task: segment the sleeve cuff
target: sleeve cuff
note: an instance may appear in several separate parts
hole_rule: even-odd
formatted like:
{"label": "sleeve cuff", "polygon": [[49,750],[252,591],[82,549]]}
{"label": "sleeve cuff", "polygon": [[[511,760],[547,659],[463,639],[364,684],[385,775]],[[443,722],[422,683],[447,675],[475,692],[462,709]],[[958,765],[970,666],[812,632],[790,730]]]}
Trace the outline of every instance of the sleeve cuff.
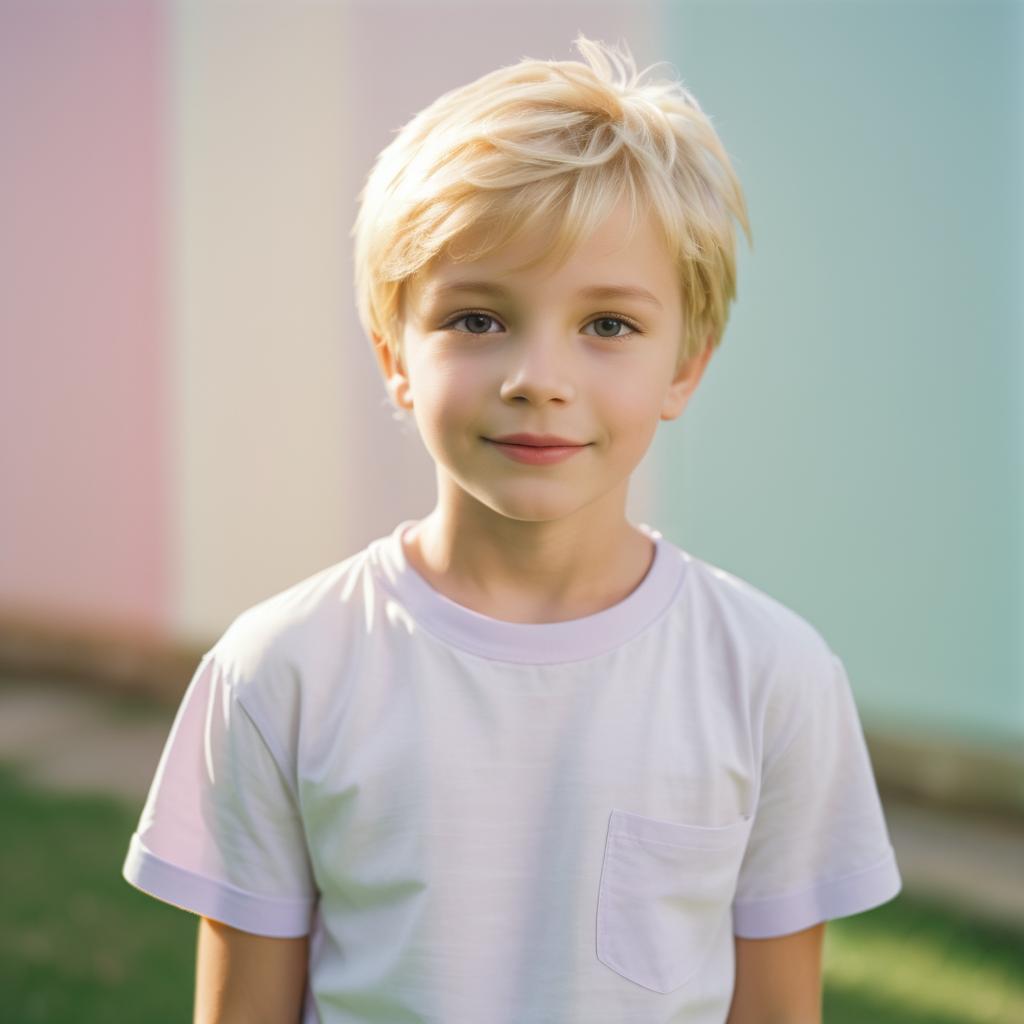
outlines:
{"label": "sleeve cuff", "polygon": [[874,908],[894,898],[903,888],[893,848],[880,863],[863,871],[819,884],[795,893],[733,904],[733,933],[741,938],[766,938],[789,934],[828,920],[848,916]]}
{"label": "sleeve cuff", "polygon": [[276,898],[253,894],[222,881],[199,875],[160,858],[147,849],[136,832],[132,837],[122,871],[124,879],[143,892],[182,909],[220,921],[238,929],[265,936],[286,938],[301,937],[310,933],[311,917],[316,898]]}

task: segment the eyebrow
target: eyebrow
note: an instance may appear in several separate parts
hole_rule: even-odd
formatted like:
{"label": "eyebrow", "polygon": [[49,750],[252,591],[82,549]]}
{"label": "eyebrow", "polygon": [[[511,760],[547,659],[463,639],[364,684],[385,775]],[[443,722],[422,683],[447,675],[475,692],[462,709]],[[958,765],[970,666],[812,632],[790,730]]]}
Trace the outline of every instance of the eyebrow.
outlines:
{"label": "eyebrow", "polygon": [[[595,299],[624,297],[641,300],[662,308],[662,304],[653,293],[639,286],[617,285],[589,285],[579,290],[578,297]],[[495,295],[499,297],[508,298],[512,294],[509,289],[495,282],[485,281],[455,281],[433,286],[427,290],[426,298],[430,301],[434,301],[444,294],[455,292],[472,292]]]}

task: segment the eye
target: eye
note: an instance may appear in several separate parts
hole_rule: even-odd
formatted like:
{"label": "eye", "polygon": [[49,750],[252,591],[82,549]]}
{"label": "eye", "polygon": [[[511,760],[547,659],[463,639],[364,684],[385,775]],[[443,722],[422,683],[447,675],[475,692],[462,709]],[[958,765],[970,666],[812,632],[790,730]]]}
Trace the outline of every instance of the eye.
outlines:
{"label": "eye", "polygon": [[597,337],[612,338],[610,339],[627,337],[633,333],[642,333],[634,323],[618,316],[602,315],[590,321],[587,326],[591,324],[596,324],[606,327],[609,325],[623,326],[629,328],[629,334],[598,334]]}
{"label": "eye", "polygon": [[[639,327],[632,321],[620,316],[602,315],[592,319],[587,325],[596,324],[602,329],[606,329],[612,324],[611,330],[616,331],[622,327],[628,328],[628,333],[597,333],[597,337],[612,339],[628,337],[631,333],[642,333]],[[499,323],[495,318],[485,313],[472,311],[460,315],[443,325],[444,330],[454,329],[456,325],[465,321],[469,324],[475,323],[479,327],[481,321],[485,321],[483,330],[468,329],[457,333],[485,334],[494,332],[487,329],[487,325]]]}
{"label": "eye", "polygon": [[[442,329],[449,329],[454,328],[456,324],[466,321],[475,322],[479,325],[479,320],[488,321],[493,324],[498,322],[495,319],[487,314],[476,312],[468,312],[460,315],[455,319],[448,322]],[[460,333],[482,334],[483,333],[494,333],[487,330],[478,331],[472,329],[468,331],[461,331]]]}

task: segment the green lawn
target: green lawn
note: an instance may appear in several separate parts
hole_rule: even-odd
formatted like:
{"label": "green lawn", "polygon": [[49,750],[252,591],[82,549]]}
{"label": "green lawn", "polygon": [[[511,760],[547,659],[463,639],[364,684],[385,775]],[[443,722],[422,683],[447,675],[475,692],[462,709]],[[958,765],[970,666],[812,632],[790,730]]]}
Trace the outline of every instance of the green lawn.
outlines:
{"label": "green lawn", "polygon": [[[0,923],[0,987],[3,1019],[22,1024],[103,1024],[143,1021],[155,1024],[191,1021],[197,917],[140,893],[123,880],[119,871],[141,808],[108,798],[57,795],[25,787],[11,767],[0,764],[0,806],[3,810],[3,840],[0,844],[2,896]],[[901,896],[874,911],[830,923],[825,935],[825,1024],[1019,1024],[1024,1021],[1024,934],[973,921],[963,915]]]}
{"label": "green lawn", "polygon": [[23,786],[12,767],[0,764],[0,803],[3,825],[0,859],[2,898],[0,916],[0,1018],[21,1024],[118,1024],[130,1022],[186,1022],[191,1020],[197,917],[141,894],[120,877],[121,866],[141,809],[112,798],[53,794]]}

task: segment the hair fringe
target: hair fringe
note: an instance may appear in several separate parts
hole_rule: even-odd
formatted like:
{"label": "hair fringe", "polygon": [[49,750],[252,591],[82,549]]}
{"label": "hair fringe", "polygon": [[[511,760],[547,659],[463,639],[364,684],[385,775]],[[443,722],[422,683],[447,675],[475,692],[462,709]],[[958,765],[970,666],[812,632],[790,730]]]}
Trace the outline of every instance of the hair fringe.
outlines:
{"label": "hair fringe", "polygon": [[359,209],[353,226],[355,295],[360,320],[368,335],[400,358],[406,283],[444,253],[451,255],[470,227],[482,233],[483,243],[458,255],[462,259],[480,258],[536,227],[552,233],[552,245],[540,257],[560,264],[624,197],[629,200],[631,232],[652,212],[674,257],[683,298],[684,335],[680,340],[680,363],[720,344],[736,292],[736,220],[754,245],[740,181],[710,119],[679,75],[648,77],[664,60],[638,70],[630,48],[593,39],[580,32],[573,42],[583,61],[521,59],[443,94],[408,121],[378,155],[358,196]]}

